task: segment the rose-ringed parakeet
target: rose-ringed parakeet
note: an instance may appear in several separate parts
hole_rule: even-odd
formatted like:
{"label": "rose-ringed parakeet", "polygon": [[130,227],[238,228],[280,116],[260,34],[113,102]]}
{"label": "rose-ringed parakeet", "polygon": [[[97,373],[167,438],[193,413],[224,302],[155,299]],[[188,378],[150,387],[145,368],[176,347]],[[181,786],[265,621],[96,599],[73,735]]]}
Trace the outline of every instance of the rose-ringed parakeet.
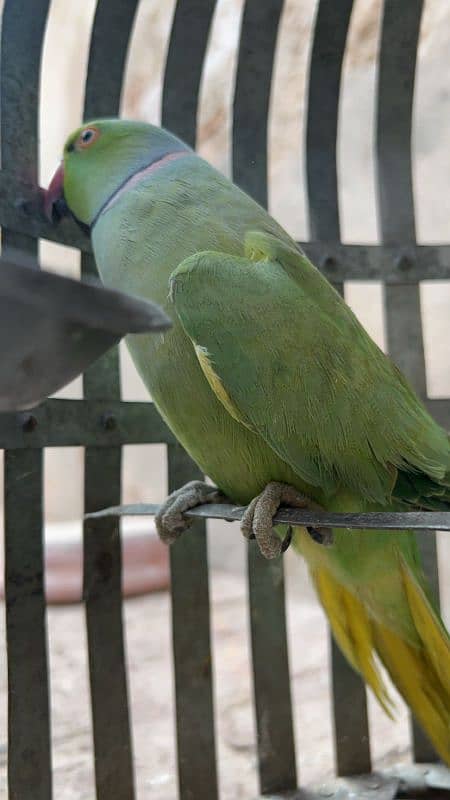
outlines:
{"label": "rose-ringed parakeet", "polygon": [[[156,336],[132,336],[127,340],[132,357],[163,418],[200,467],[232,502],[249,505],[241,528],[246,536],[255,536],[264,555],[274,557],[282,550],[283,531],[272,530],[272,518],[280,503],[346,512],[418,509],[450,509],[450,445],[448,436],[431,418],[398,369],[375,345],[346,304],[266,211],[169,132],[147,124],[117,120],[102,120],[83,125],[68,138],[62,163],[49,188],[46,200],[49,213],[63,200],[76,219],[90,230],[97,266],[106,284],[157,302],[173,320],[173,328]],[[434,606],[422,572],[414,535],[407,531],[398,532],[333,530],[331,539],[295,527],[292,544],[305,557],[335,637],[351,664],[361,673],[389,714],[390,700],[377,664],[380,659],[443,759],[450,764],[450,638]],[[219,491],[197,481],[170,496],[156,522],[164,540],[173,541],[187,525],[182,512],[196,504],[218,499]]]}

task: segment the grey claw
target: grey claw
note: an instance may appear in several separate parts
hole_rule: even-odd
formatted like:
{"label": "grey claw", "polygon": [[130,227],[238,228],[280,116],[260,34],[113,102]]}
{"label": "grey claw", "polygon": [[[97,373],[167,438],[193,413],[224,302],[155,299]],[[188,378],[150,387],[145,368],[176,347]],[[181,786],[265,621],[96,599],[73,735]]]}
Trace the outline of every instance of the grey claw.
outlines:
{"label": "grey claw", "polygon": [[[290,525],[283,541],[274,533],[272,521],[275,514],[281,504],[305,509],[320,510],[319,506],[293,487],[279,482],[269,482],[263,492],[252,500],[244,512],[241,522],[241,530],[244,536],[248,539],[256,538],[261,554],[267,558],[274,558],[286,551],[290,544],[292,537],[292,529]],[[311,527],[307,529],[314,541],[327,545],[332,543],[332,532],[329,528],[318,529]]]}
{"label": "grey claw", "polygon": [[275,484],[268,484],[265,490],[258,496],[254,498],[247,507],[243,515],[241,522],[241,530],[244,536],[248,539],[252,539],[256,538],[260,551],[264,557],[271,559],[280,555],[282,544],[278,536],[273,532],[272,519],[276,511],[279,504],[276,496]]}
{"label": "grey claw", "polygon": [[293,526],[289,525],[288,526],[287,532],[282,542],[281,549],[283,554],[288,549],[291,543],[292,539],[292,527]]}
{"label": "grey claw", "polygon": [[310,526],[306,528],[306,529],[313,541],[324,546],[328,546],[333,544],[333,536],[332,529],[328,528],[317,528]]}
{"label": "grey claw", "polygon": [[217,488],[201,481],[191,481],[181,488],[171,493],[155,516],[155,525],[159,536],[163,542],[169,545],[174,543],[181,535],[192,526],[195,520],[185,516],[184,512],[199,505],[207,503],[217,503],[227,500]]}

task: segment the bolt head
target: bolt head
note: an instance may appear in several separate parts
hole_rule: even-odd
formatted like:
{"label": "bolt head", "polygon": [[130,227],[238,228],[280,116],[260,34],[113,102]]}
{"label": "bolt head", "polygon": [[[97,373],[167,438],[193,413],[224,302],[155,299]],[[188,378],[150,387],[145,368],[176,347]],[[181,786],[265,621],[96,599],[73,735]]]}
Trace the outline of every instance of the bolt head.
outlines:
{"label": "bolt head", "polygon": [[117,421],[114,415],[109,412],[104,413],[101,418],[101,423],[103,428],[108,431],[114,431],[117,427]]}
{"label": "bolt head", "polygon": [[398,270],[404,272],[411,270],[414,264],[412,257],[406,254],[407,253],[402,253],[396,258],[395,265]]}
{"label": "bolt head", "polygon": [[321,268],[326,271],[333,271],[336,269],[337,265],[337,261],[332,255],[328,254],[326,254],[323,258],[321,262]]}
{"label": "bolt head", "polygon": [[22,429],[25,433],[29,433],[33,432],[36,428],[38,424],[37,420],[35,416],[31,414],[27,414],[22,417]]}

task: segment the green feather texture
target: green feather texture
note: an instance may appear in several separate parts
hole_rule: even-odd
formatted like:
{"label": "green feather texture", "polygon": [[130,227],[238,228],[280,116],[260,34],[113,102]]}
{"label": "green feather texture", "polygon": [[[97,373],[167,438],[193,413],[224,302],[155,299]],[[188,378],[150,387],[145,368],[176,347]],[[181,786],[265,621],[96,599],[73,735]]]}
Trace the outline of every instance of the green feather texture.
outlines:
{"label": "green feather texture", "polygon": [[[64,155],[66,201],[76,217],[90,226],[96,260],[104,283],[160,303],[173,322],[171,330],[160,334],[127,337],[131,355],[163,418],[203,471],[236,503],[248,503],[270,481],[288,482],[330,510],[345,511],[419,509],[450,509],[450,447],[448,434],[434,422],[398,368],[373,342],[350,309],[286,233],[264,209],[171,134],[155,126],[117,120],[100,120],[87,124],[97,132],[91,145],[82,143],[83,126],[69,138]],[[390,704],[375,662],[380,658],[443,758],[450,762],[450,640],[431,601],[412,532],[334,531],[334,545],[325,548],[313,542],[301,528],[294,532],[294,545],[307,559],[320,599],[329,616],[334,635],[353,666],[362,673],[386,710]]]}
{"label": "green feather texture", "polygon": [[[329,496],[344,486],[370,502],[389,503],[397,480],[397,469],[401,470],[403,482],[409,473],[421,475],[431,497],[440,494],[450,463],[447,435],[433,421],[392,362],[375,345],[345,303],[304,256],[269,234],[250,232],[246,238],[246,257],[239,259],[216,252],[201,252],[183,262],[172,274],[173,294],[176,310],[188,335],[208,353],[213,367],[249,427],[259,434],[305,482],[321,488]],[[224,320],[224,328],[212,324],[219,318]]]}

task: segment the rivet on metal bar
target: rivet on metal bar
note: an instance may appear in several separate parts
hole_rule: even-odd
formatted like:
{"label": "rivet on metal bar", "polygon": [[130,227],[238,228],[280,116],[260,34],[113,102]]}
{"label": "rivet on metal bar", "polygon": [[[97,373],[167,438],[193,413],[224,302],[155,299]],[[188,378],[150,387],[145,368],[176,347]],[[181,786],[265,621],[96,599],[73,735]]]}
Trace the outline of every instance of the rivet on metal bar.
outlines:
{"label": "rivet on metal bar", "polygon": [[101,423],[103,428],[107,431],[114,431],[117,427],[117,421],[114,415],[110,412],[105,412],[101,418]]}
{"label": "rivet on metal bar", "polygon": [[321,269],[324,270],[335,270],[338,264],[336,258],[329,254],[325,254],[325,255],[322,260],[321,265]]}
{"label": "rivet on metal bar", "polygon": [[395,261],[395,265],[397,269],[403,272],[406,272],[412,269],[414,265],[414,261],[413,257],[409,254],[405,253],[400,253]]}
{"label": "rivet on metal bar", "polygon": [[36,428],[38,424],[36,417],[31,414],[25,414],[20,416],[20,423],[23,431],[27,433],[33,432]]}

